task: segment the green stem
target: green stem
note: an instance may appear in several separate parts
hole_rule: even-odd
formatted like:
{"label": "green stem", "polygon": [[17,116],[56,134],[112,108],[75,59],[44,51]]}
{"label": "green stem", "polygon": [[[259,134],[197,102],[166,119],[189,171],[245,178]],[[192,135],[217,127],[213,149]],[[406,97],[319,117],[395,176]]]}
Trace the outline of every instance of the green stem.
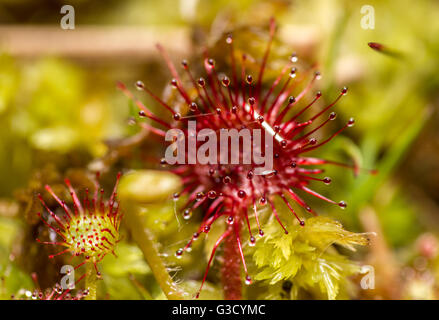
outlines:
{"label": "green stem", "polygon": [[86,300],[96,300],[97,292],[97,276],[96,271],[93,264],[91,263],[86,263],[86,269],[85,284],[85,288],[89,291],[87,297],[86,295]]}
{"label": "green stem", "polygon": [[143,225],[142,220],[139,214],[139,210],[136,206],[126,205],[124,209],[126,215],[125,222],[130,230],[134,239],[140,248],[156,280],[168,299],[173,300],[180,300],[184,299],[183,292],[180,287],[179,289],[170,276],[164,263],[160,257],[159,252],[155,244],[154,236],[150,230]]}
{"label": "green stem", "polygon": [[165,264],[162,260],[156,244],[157,242],[152,231],[145,224],[141,212],[143,208],[166,201],[172,193],[176,192],[181,189],[181,181],[178,176],[168,172],[149,170],[139,170],[125,175],[121,180],[119,185],[118,192],[121,207],[125,215],[125,222],[133,238],[143,253],[144,257],[150,268],[157,282],[168,299],[173,300],[182,300],[187,295],[172,279],[169,274]]}

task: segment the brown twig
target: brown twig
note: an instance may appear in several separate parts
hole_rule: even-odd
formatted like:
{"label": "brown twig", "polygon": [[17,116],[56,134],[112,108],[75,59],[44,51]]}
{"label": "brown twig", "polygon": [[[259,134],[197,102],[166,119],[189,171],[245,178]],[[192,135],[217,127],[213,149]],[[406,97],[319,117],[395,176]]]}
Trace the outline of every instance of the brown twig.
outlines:
{"label": "brown twig", "polygon": [[0,25],[0,48],[9,54],[19,57],[30,58],[48,55],[52,55],[91,60],[111,58],[119,58],[139,60],[144,60],[156,55],[155,43],[170,39],[166,44],[169,51],[184,54],[188,52],[190,43],[189,38],[189,32],[186,28],[171,29],[148,27],[102,26],[78,26],[73,30],[65,30],[58,26],[34,26]]}
{"label": "brown twig", "polygon": [[400,299],[400,287],[398,279],[400,274],[400,269],[391,250],[386,241],[378,218],[375,211],[372,207],[367,207],[360,212],[360,220],[366,232],[372,232],[376,233],[376,236],[371,238],[371,247],[369,259],[369,263],[376,268],[375,276],[376,274],[376,287],[375,292],[380,298],[389,299]]}

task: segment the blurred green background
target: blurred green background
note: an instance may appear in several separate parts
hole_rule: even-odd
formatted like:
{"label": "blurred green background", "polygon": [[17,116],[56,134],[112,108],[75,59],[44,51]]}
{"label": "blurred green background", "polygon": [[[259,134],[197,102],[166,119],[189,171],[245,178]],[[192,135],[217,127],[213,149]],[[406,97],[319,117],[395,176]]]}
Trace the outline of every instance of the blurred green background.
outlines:
{"label": "blurred green background", "polygon": [[[227,30],[267,25],[268,18],[275,16],[279,26],[278,41],[291,51],[296,51],[310,61],[318,62],[323,76],[319,84],[330,100],[342,86],[348,85],[350,94],[336,106],[340,124],[353,115],[357,121],[355,127],[326,146],[323,153],[327,158],[349,162],[353,159],[363,168],[379,170],[375,176],[362,170],[357,176],[339,168],[332,168],[327,171],[333,182],[332,187],[319,191],[334,199],[345,199],[350,205],[342,212],[314,201],[320,211],[342,222],[347,230],[377,232],[379,236],[369,248],[357,253],[359,259],[374,264],[377,269],[377,289],[363,295],[367,298],[395,297],[392,289],[378,281],[391,276],[398,285],[398,298],[438,298],[439,270],[435,250],[439,228],[439,2],[433,0],[407,1],[360,1],[336,0],[328,1],[174,0],[151,1],[131,0],[121,1],[73,0],[69,2],[75,9],[76,30],[61,30],[60,25],[62,1],[0,0],[0,275],[14,280],[1,290],[9,294],[32,284],[26,273],[32,270],[13,260],[17,242],[28,230],[23,225],[22,190],[31,187],[39,171],[54,166],[62,172],[71,167],[84,167],[93,159],[104,156],[108,150],[108,144],[136,134],[138,130],[131,122],[136,113],[115,86],[116,80],[131,85],[141,78],[160,93],[171,78],[153,46],[158,41],[171,49],[174,61],[192,57],[203,43],[213,44]],[[365,5],[374,7],[375,29],[363,29],[361,8]],[[109,294],[120,298],[140,298],[141,294],[123,293],[123,279],[110,285]],[[133,270],[108,272],[117,278],[119,272],[148,276],[148,267],[141,261]],[[391,55],[371,50],[367,42],[380,42],[397,55]],[[141,259],[136,247],[124,244],[125,259]],[[145,95],[142,101],[151,102]]]}

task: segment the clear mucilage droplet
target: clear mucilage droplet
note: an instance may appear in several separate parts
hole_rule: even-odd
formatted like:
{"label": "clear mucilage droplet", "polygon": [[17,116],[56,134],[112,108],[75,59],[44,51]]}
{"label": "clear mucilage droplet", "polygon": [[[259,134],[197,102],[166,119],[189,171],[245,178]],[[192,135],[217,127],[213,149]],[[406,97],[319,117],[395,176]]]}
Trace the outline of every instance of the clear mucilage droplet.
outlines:
{"label": "clear mucilage droplet", "polygon": [[183,254],[183,248],[182,250],[181,248],[177,250],[175,254],[176,258],[181,259],[181,258]]}
{"label": "clear mucilage droplet", "polygon": [[183,217],[185,220],[189,220],[192,216],[192,211],[189,209],[185,209],[183,212]]}

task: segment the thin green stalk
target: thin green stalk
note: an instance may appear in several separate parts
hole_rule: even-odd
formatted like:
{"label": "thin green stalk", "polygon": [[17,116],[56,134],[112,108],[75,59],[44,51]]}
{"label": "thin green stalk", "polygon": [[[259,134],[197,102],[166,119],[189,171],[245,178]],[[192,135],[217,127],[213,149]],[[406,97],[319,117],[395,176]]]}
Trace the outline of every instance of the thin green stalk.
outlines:
{"label": "thin green stalk", "polygon": [[88,300],[96,300],[97,294],[97,276],[95,268],[93,264],[91,263],[86,263],[86,269],[85,284],[85,288],[89,291],[85,299]]}
{"label": "thin green stalk", "polygon": [[160,257],[159,252],[156,246],[154,237],[151,231],[143,225],[142,220],[139,214],[139,210],[135,206],[127,205],[124,207],[125,217],[125,222],[130,230],[134,239],[143,253],[145,259],[152,271],[156,280],[168,299],[173,300],[180,300],[184,299],[184,292],[179,288],[177,286],[170,276],[164,263]]}
{"label": "thin green stalk", "polygon": [[187,295],[171,278],[164,262],[161,258],[156,244],[157,242],[152,231],[146,226],[141,214],[141,209],[146,206],[161,203],[170,197],[171,194],[181,189],[181,181],[179,177],[171,173],[151,170],[139,170],[127,174],[121,179],[118,190],[121,208],[125,214],[125,222],[133,238],[143,253],[144,257],[150,268],[157,282],[168,299],[173,300],[182,300]]}

